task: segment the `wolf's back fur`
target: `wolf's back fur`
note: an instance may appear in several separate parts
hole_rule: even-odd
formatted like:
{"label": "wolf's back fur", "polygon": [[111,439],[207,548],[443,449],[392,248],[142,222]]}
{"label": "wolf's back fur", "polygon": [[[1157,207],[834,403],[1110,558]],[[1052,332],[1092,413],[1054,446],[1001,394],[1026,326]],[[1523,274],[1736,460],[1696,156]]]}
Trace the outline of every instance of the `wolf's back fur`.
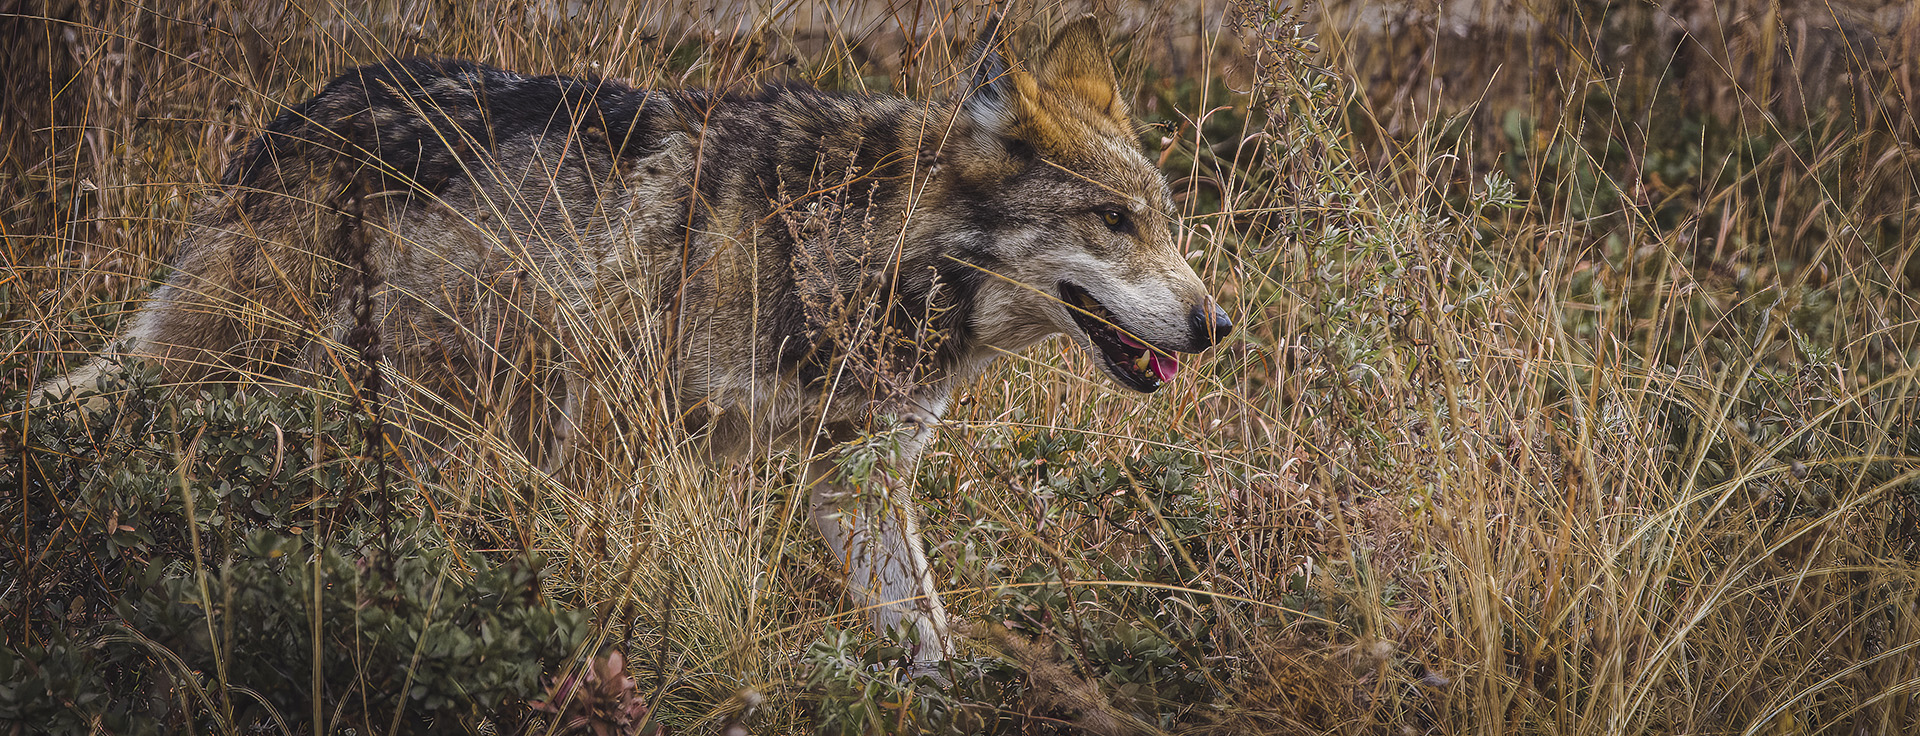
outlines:
{"label": "wolf's back fur", "polygon": [[[686,426],[722,452],[777,442],[811,450],[886,417],[908,428],[899,460],[910,463],[943,411],[952,386],[998,354],[1067,331],[1124,384],[1151,391],[1174,352],[1205,349],[1226,323],[1174,246],[1166,182],[1139,152],[1097,28],[1090,19],[1066,28],[1030,70],[1002,63],[991,33],[977,53],[973,86],[956,100],[928,102],[782,86],[748,92],[639,90],[612,80],[523,75],[460,60],[414,59],[352,69],[274,120],[227,169],[220,194],[200,211],[180,245],[173,271],[110,351],[155,359],[175,381],[251,375],[311,383],[352,370],[347,345],[375,342],[429,427],[507,425],[531,451],[567,431],[590,386],[607,371],[644,371]],[[944,619],[904,504],[892,502],[841,517],[844,493],[815,489],[816,520],[854,577],[876,578],[866,589],[883,625],[917,624],[925,641],[945,640]],[[51,386],[53,394],[93,381],[109,364],[107,355]],[[861,546],[884,548],[862,563]]]}

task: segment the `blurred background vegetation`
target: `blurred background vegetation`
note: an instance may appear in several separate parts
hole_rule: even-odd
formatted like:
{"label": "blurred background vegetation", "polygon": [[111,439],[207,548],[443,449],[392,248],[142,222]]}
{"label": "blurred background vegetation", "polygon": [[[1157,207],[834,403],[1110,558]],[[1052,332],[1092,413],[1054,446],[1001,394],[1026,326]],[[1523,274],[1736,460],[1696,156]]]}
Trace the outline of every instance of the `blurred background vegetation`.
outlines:
{"label": "blurred background vegetation", "polygon": [[[91,2],[0,0],[0,410],[0,730],[11,732],[378,732],[999,733],[1896,734],[1920,731],[1920,494],[1916,408],[1920,17],[1910,3],[1784,2],[872,3]],[[29,390],[99,347],[162,271],[193,205],[252,131],[347,67],[393,56],[444,53],[530,72],[606,75],[663,87],[788,78],[844,90],[939,98],[982,17],[995,9],[1016,21],[1024,49],[1082,11],[1102,13],[1150,155],[1163,164],[1184,213],[1183,245],[1243,330],[1150,399],[1110,387],[1063,341],[1006,361],[965,390],[917,479],[930,554],[969,644],[938,683],[892,669],[901,652],[845,608],[824,551],[796,511],[792,456],[715,469],[697,464],[658,416],[659,448],[606,447],[564,484],[507,457],[456,458],[423,472],[366,447],[373,418],[332,391],[236,394],[221,387],[166,387],[134,369],[101,414],[26,411]]]}

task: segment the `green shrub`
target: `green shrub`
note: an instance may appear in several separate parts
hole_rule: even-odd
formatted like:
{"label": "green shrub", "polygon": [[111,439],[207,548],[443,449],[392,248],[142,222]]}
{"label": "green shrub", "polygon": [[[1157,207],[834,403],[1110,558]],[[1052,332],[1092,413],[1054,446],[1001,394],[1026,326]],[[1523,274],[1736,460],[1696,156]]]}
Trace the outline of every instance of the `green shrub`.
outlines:
{"label": "green shrub", "polygon": [[[986,465],[1008,468],[1009,479],[1049,499],[1044,525],[1071,528],[1097,523],[1119,534],[1134,535],[1172,554],[1119,557],[1103,554],[1031,564],[1019,570],[974,570],[992,589],[987,600],[964,625],[984,654],[945,663],[937,676],[914,678],[896,667],[906,652],[899,644],[846,630],[830,629],[807,651],[808,683],[817,699],[813,725],[821,734],[938,734],[1122,733],[1154,728],[1176,730],[1208,723],[1233,701],[1226,684],[1244,676],[1252,663],[1231,655],[1240,643],[1217,632],[1224,616],[1261,627],[1280,621],[1235,601],[1193,589],[1197,569],[1214,564],[1213,534],[1223,524],[1219,508],[1198,488],[1200,458],[1174,441],[1131,457],[1081,456],[1087,444],[1080,433],[1020,430],[990,448]],[[1001,525],[980,523],[953,548],[974,548],[948,564],[962,566],[1007,556],[1003,550],[983,550],[1005,542]],[[922,497],[944,499],[955,483],[951,464],[929,462],[920,479]],[[961,520],[934,514],[931,523],[959,526]]]}
{"label": "green shrub", "polygon": [[386,732],[397,722],[408,732],[469,732],[485,721],[508,726],[526,717],[526,703],[542,695],[542,673],[557,674],[587,636],[585,612],[568,609],[543,594],[544,559],[527,551],[495,557],[457,550],[430,519],[381,522],[373,500],[418,492],[409,486],[378,487],[377,460],[364,453],[366,417],[351,406],[303,393],[242,395],[211,386],[192,399],[166,400],[150,372],[137,368],[99,392],[113,399],[82,413],[36,409],[10,418],[1,513],[8,536],[33,543],[7,546],[0,576],[6,629],[0,664],[0,722],[51,732],[82,732],[98,725],[119,734],[312,723],[317,708],[329,731]]}

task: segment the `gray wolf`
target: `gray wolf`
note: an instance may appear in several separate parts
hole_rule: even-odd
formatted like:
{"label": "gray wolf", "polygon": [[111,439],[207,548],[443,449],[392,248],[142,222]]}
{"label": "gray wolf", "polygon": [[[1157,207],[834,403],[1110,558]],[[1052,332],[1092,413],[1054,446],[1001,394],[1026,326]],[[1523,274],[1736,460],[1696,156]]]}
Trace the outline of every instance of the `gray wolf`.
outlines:
{"label": "gray wolf", "polygon": [[1026,64],[1011,63],[996,21],[975,47],[959,92],[943,101],[837,94],[792,85],[750,90],[644,90],[606,79],[522,75],[460,60],[413,59],[352,69],[277,117],[229,166],[219,195],[195,215],[166,279],[101,356],[42,391],[43,402],[94,383],[125,355],[154,361],[175,382],[263,378],[298,383],[354,374],[355,352],[375,359],[393,400],[410,407],[423,442],[486,411],[503,412],[528,451],[565,465],[569,438],[608,370],[644,372],[686,429],[720,458],[780,446],[820,456],[836,444],[883,431],[890,456],[879,493],[858,488],[828,460],[815,460],[807,481],[813,519],[847,576],[852,597],[883,630],[906,634],[917,663],[944,659],[955,647],[901,482],[934,432],[954,390],[999,355],[1065,333],[1124,388],[1151,393],[1178,372],[1178,356],[1214,346],[1233,326],[1175,246],[1175,216],[1165,178],[1143,154],[1095,19],[1072,22]]}

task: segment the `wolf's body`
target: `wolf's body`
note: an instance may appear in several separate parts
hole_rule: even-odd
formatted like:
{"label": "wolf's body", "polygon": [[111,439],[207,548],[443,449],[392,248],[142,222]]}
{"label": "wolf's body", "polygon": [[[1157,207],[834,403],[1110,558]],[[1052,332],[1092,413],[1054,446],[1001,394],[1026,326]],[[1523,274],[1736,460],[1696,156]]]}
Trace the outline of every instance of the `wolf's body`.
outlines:
{"label": "wolf's body", "polygon": [[[351,373],[359,359],[343,346],[377,341],[392,374],[441,427],[504,411],[533,452],[568,434],[598,370],[647,368],[676,413],[720,454],[779,444],[814,451],[883,422],[903,430],[897,463],[910,464],[938,421],[955,386],[997,355],[1067,331],[1123,385],[1150,392],[1178,368],[1170,352],[1204,350],[1230,326],[1175,248],[1166,182],[1139,152],[1095,23],[1069,25],[1031,68],[1007,68],[990,33],[976,55],[974,85],[953,102],[925,102],[777,87],[747,95],[634,89],[616,82],[521,75],[465,62],[414,60],[354,69],[275,120],[227,171],[222,194],[200,212],[180,245],[173,271],[108,352],[154,359],[176,381],[245,374],[295,379]],[[907,503],[898,498],[861,499],[827,479],[813,489],[814,519],[845,566],[858,604],[874,606],[879,625],[917,627],[921,660],[943,657],[952,645]],[[53,394],[89,384],[114,363],[105,355],[48,387]],[[596,360],[625,350],[648,360]]]}

